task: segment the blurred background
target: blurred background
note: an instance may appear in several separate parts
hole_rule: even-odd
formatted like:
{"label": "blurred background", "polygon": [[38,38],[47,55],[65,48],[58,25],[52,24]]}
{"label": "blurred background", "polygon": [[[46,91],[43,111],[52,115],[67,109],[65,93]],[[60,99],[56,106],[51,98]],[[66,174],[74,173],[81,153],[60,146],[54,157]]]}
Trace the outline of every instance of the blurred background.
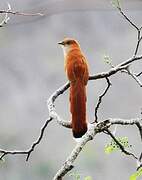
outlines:
{"label": "blurred background", "polygon": [[[37,13],[36,12],[46,13],[46,17],[34,17],[14,16],[10,15],[10,20],[5,27],[0,28],[0,129],[0,148],[11,150],[24,150],[28,149],[38,136],[41,128],[48,116],[48,110],[46,106],[46,100],[55,90],[64,84],[67,80],[64,70],[62,49],[56,43],[66,37],[73,37],[79,41],[82,49],[89,61],[90,75],[109,70],[109,65],[105,63],[104,56],[107,55],[111,58],[113,64],[115,65],[131,57],[132,57],[136,44],[137,36],[136,32],[112,5],[109,0],[28,0],[10,0],[9,3],[14,11]],[[25,156],[5,156],[5,162],[1,162],[0,171],[0,179],[5,180],[50,180],[61,166],[76,144],[73,139],[71,131],[60,126],[55,122],[51,122],[48,127],[40,144],[31,155],[29,162],[25,162]],[[88,143],[75,162],[75,167],[71,172],[78,172],[82,178],[89,175],[95,180],[113,180],[127,180],[131,174],[136,170],[135,162],[130,156],[129,158],[118,152],[107,156],[104,152],[104,146],[112,140],[103,134],[98,134],[94,140]],[[132,78],[125,74],[119,73],[110,78],[113,85],[103,100],[99,112],[99,118],[104,119],[109,117],[126,118],[134,118],[140,116],[140,110],[142,106],[142,92],[139,86]],[[88,83],[87,92],[88,97],[87,106],[87,117],[89,121],[94,121],[94,109],[100,94],[106,86],[105,80],[97,80]],[[127,15],[140,27],[142,24],[142,0],[122,0],[122,6]],[[133,145],[130,150],[138,154],[142,148],[136,127],[118,127],[117,136],[129,136],[129,143]],[[56,104],[57,112],[66,120],[70,120],[68,91],[57,99]],[[142,70],[142,63],[135,62],[131,69],[137,73]],[[0,9],[7,9],[6,1],[0,0]],[[63,179],[68,180],[74,179],[68,175]],[[139,53],[142,53],[141,45]],[[1,14],[0,19],[4,18]]]}

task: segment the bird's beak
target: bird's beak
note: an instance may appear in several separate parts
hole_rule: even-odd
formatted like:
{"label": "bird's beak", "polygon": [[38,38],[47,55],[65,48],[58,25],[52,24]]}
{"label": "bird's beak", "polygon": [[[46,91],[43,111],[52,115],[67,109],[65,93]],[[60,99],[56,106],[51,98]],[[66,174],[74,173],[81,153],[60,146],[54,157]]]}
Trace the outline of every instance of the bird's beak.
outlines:
{"label": "bird's beak", "polygon": [[64,45],[64,42],[62,41],[57,43],[60,45]]}

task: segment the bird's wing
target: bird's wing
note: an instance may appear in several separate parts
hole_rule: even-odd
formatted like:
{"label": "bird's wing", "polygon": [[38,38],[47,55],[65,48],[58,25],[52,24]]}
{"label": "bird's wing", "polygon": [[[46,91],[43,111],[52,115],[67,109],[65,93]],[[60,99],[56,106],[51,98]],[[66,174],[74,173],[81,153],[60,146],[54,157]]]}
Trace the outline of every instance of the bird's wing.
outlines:
{"label": "bird's wing", "polygon": [[88,79],[89,75],[88,70],[88,65],[87,64],[84,56],[79,56],[77,60],[74,61],[73,65],[73,69],[74,79],[78,79],[78,78],[83,81],[86,86]]}

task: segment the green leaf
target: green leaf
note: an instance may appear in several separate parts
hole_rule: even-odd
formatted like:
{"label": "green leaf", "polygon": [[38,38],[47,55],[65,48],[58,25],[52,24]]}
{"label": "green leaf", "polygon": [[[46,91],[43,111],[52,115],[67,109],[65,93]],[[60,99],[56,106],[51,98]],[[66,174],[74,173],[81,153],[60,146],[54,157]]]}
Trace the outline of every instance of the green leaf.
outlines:
{"label": "green leaf", "polygon": [[112,67],[113,67],[111,57],[110,59],[109,55],[104,55],[103,58],[105,63],[111,66]]}
{"label": "green leaf", "polygon": [[120,9],[121,8],[120,1],[121,0],[112,0],[111,2],[113,6]]}
{"label": "green leaf", "polygon": [[[113,140],[108,144],[106,145],[104,150],[106,154],[109,154],[115,151],[120,150],[120,148],[118,144],[115,144],[117,143]],[[131,145],[129,145],[128,141],[128,137],[117,137],[119,138],[115,138],[117,139],[119,143],[121,143],[123,147],[131,147]]]}
{"label": "green leaf", "polygon": [[105,153],[108,154],[109,154],[114,151],[114,147],[113,147],[109,145],[108,144],[105,148]]}
{"label": "green leaf", "polygon": [[[75,172],[71,173],[68,175],[71,176],[75,179],[73,180],[81,180],[81,177],[79,173]],[[91,176],[87,176],[83,179],[86,180],[93,180]]]}
{"label": "green leaf", "polygon": [[104,55],[104,58],[103,56],[105,63],[110,63],[111,61],[110,57],[108,56],[110,55]]}
{"label": "green leaf", "polygon": [[83,179],[85,180],[93,180],[91,176],[88,176]]}
{"label": "green leaf", "polygon": [[73,180],[81,180],[80,174],[76,172],[71,173],[69,176],[71,176],[75,179]]}
{"label": "green leaf", "polygon": [[139,171],[137,171],[133,174],[130,176],[130,180],[135,180],[139,177],[142,176],[142,167],[137,170]]}

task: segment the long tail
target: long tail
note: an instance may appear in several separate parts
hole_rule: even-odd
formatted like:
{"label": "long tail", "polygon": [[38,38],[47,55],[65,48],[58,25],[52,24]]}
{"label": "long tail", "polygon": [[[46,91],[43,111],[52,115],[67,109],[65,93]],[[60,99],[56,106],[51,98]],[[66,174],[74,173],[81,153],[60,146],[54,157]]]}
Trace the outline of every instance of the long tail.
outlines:
{"label": "long tail", "polygon": [[72,116],[72,127],[73,135],[75,138],[79,138],[83,136],[86,132],[87,131],[86,114],[86,88],[83,82],[79,79],[74,82],[71,83],[70,90],[70,109]]}

